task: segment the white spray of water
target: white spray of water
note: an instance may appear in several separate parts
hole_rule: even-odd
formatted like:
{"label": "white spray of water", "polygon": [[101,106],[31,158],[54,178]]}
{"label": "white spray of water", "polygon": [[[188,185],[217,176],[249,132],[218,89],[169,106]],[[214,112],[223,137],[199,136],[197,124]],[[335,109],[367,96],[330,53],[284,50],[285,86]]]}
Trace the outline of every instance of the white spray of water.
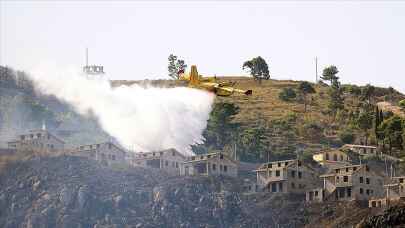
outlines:
{"label": "white spray of water", "polygon": [[121,145],[128,148],[132,148],[136,151],[154,151],[173,148],[183,153],[191,153],[190,145],[203,142],[202,133],[206,126],[214,96],[208,92],[184,87],[172,88],[159,88],[149,87],[145,88],[138,85],[122,86],[112,89],[108,80],[91,80],[82,75],[73,71],[63,71],[59,68],[47,66],[37,68],[30,73],[37,89],[42,93],[52,95],[71,104],[79,113],[84,114],[93,113],[97,118],[102,128],[112,136],[116,138]]}

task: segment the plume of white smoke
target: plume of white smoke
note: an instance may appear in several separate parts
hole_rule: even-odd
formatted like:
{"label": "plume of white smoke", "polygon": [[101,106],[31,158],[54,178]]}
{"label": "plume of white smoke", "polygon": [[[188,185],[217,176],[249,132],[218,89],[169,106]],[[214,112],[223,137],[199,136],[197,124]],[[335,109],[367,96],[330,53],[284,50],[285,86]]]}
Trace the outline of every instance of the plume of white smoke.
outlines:
{"label": "plume of white smoke", "polygon": [[190,145],[203,142],[202,133],[206,126],[214,96],[208,92],[184,87],[172,88],[165,88],[143,87],[136,85],[112,88],[108,80],[90,80],[82,74],[72,71],[65,71],[58,68],[47,66],[43,66],[33,70],[31,73],[36,89],[45,94],[52,95],[71,104],[79,113],[85,114],[93,113],[97,118],[102,128],[112,136],[116,138],[121,145],[128,148],[132,148],[136,151],[154,151],[173,148],[183,153],[191,153]]}

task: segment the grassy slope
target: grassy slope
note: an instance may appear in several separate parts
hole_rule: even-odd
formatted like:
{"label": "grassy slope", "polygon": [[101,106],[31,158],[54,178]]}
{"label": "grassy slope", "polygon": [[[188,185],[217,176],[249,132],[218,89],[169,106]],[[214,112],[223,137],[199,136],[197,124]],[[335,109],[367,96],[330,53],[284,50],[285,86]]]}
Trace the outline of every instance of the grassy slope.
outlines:
{"label": "grassy slope", "polygon": [[[283,80],[264,80],[260,83],[248,77],[218,77],[219,81],[231,81],[236,82],[235,87],[243,89],[253,89],[253,96],[248,96],[237,94],[227,97],[217,97],[216,102],[224,101],[234,103],[240,107],[240,112],[235,117],[234,121],[240,123],[242,128],[246,129],[254,126],[259,118],[264,119],[268,122],[278,119],[285,119],[289,114],[294,113],[298,117],[295,126],[298,135],[298,139],[295,143],[305,144],[308,150],[314,151],[331,145],[323,140],[323,145],[321,145],[321,139],[309,139],[304,137],[303,128],[304,123],[314,122],[318,123],[324,128],[323,138],[329,140],[337,140],[337,134],[339,130],[345,128],[345,123],[333,122],[331,116],[327,113],[328,93],[328,86],[324,84],[315,84],[316,93],[312,95],[312,100],[307,108],[307,112],[304,112],[304,105],[296,101],[286,102],[279,99],[278,95],[281,90],[288,87],[296,88],[301,81]],[[186,86],[186,83],[172,80],[146,80],[144,81],[112,81],[113,86],[139,84],[145,84],[164,87]],[[360,101],[358,96],[347,93],[344,93],[346,110],[354,110]],[[388,93],[388,89],[382,88],[376,88],[376,95],[373,99],[373,103],[384,101],[384,96]],[[392,104],[396,104],[399,100],[405,98],[402,94],[396,92],[388,99]],[[286,144],[286,139],[282,136],[277,134],[271,137],[271,141],[279,141],[277,144],[281,146]]]}
{"label": "grassy slope", "polygon": [[[237,94],[227,97],[217,97],[216,102],[223,101],[237,104],[240,108],[240,113],[236,116],[235,121],[242,123],[242,126],[249,126],[249,124],[257,119],[258,115],[261,115],[268,120],[280,118],[284,116],[289,112],[303,112],[303,105],[296,102],[283,102],[278,98],[278,94],[284,87],[295,87],[300,83],[297,81],[288,81],[272,80],[264,81],[260,84],[252,79],[247,77],[224,77],[219,79],[219,81],[232,81],[236,83],[235,87],[243,89],[253,89],[253,96],[248,96]],[[159,80],[155,81],[112,81],[113,86],[139,84],[150,84],[156,86],[166,86],[170,87],[177,86],[185,86],[186,84],[181,82],[177,82],[170,80]],[[322,104],[318,107],[313,105],[307,115],[307,116],[317,118],[320,110],[324,104]]]}

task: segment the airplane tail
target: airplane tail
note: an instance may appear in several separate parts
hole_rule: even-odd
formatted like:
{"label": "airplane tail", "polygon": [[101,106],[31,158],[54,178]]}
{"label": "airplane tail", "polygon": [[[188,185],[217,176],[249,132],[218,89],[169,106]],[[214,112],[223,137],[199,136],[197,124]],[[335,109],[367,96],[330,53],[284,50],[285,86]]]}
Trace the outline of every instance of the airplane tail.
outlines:
{"label": "airplane tail", "polygon": [[190,76],[189,81],[190,79],[190,84],[198,84],[200,80],[199,77],[196,65],[192,65],[191,68],[189,78]]}
{"label": "airplane tail", "polygon": [[192,85],[196,85],[200,83],[200,77],[198,73],[196,65],[192,65],[191,68],[190,73],[185,73],[184,70],[182,70],[178,72],[179,78],[181,80],[187,81]]}

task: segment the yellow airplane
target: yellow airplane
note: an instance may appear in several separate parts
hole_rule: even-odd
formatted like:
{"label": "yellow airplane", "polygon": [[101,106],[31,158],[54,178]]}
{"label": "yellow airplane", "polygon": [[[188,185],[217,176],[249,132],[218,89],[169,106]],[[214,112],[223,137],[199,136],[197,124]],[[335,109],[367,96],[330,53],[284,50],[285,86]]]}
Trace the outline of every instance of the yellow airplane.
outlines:
{"label": "yellow airplane", "polygon": [[219,96],[229,96],[235,93],[242,93],[246,95],[252,95],[252,90],[243,90],[234,88],[235,82],[219,82],[221,83],[216,82],[216,77],[204,77],[198,74],[197,68],[194,64],[193,66],[192,64],[190,73],[184,73],[183,71],[179,72],[179,76],[180,80],[188,81],[189,83],[189,87],[197,88],[199,89],[203,89],[214,93]]}

